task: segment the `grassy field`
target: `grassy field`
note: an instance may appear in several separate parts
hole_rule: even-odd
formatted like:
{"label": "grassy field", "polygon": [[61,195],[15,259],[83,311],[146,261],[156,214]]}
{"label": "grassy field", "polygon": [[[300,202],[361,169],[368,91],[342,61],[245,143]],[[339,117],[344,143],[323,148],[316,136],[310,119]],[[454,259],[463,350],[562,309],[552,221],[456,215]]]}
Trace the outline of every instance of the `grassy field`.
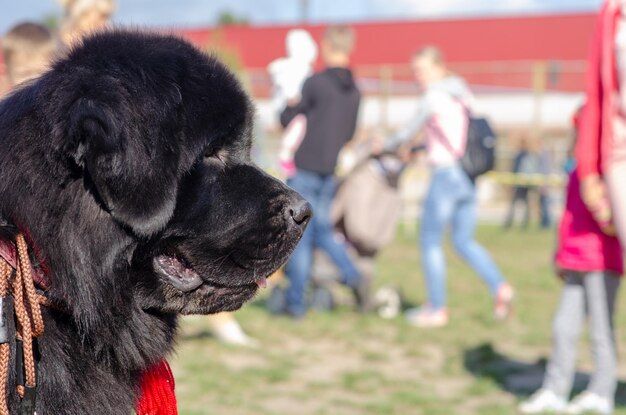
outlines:
{"label": "grassy field", "polygon": [[[450,252],[448,287],[451,323],[443,329],[420,330],[407,325],[402,318],[384,320],[374,315],[362,316],[346,308],[332,313],[316,313],[298,322],[268,315],[262,307],[263,296],[236,314],[247,331],[261,342],[261,347],[253,350],[222,345],[210,337],[203,317],[192,317],[184,320],[177,356],[172,359],[177,385],[180,413],[184,415],[215,414],[241,415],[250,414],[333,414],[500,415],[515,414],[515,403],[539,386],[549,347],[551,318],[558,298],[560,283],[552,274],[551,259],[554,241],[552,233],[513,231],[506,233],[495,227],[482,227],[477,236],[490,250],[504,273],[517,289],[515,314],[507,322],[495,322],[492,317],[491,302],[485,287],[457,257]],[[401,287],[408,301],[416,305],[424,299],[419,257],[411,232],[402,232],[396,241],[380,255],[376,285],[393,284]],[[584,387],[591,364],[588,343],[584,339],[581,343],[580,370],[576,384],[579,389]],[[626,344],[626,330],[620,330],[626,322],[626,308],[618,306],[618,343]],[[626,383],[618,389],[618,414],[626,414]],[[626,380],[626,362],[622,362],[620,373]]]}

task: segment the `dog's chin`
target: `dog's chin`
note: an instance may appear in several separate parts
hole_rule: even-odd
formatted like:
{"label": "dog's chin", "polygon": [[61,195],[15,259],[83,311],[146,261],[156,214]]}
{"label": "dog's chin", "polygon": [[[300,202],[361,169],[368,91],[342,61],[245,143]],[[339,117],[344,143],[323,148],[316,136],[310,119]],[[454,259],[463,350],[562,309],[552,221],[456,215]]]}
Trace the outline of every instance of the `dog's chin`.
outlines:
{"label": "dog's chin", "polygon": [[184,293],[168,284],[162,284],[154,290],[145,291],[144,298],[140,306],[147,314],[160,315],[164,314],[201,315],[237,310],[254,297],[259,287],[255,284],[228,287],[211,285],[210,283],[205,283],[192,292]]}
{"label": "dog's chin", "polygon": [[[266,269],[251,268],[247,266],[232,265],[220,272],[220,279],[211,279],[200,277],[201,273],[196,271],[184,257],[177,256],[160,255],[152,259],[152,271],[159,281],[164,300],[157,308],[164,312],[172,312],[185,315],[196,314],[210,314],[238,309],[244,304],[255,296],[259,288],[266,286],[266,276],[272,274]],[[150,308],[154,308],[154,302]]]}
{"label": "dog's chin", "polygon": [[217,277],[209,278],[202,268],[196,269],[188,257],[176,249],[171,249],[169,254],[161,254],[152,258],[152,273],[160,282],[159,286],[164,300],[160,304],[150,303],[149,308],[159,308],[162,312],[177,313],[185,315],[196,314],[211,314],[220,312],[237,310],[253,298],[260,288],[265,288],[267,284],[267,277],[271,276],[288,258],[299,238],[277,250],[279,255],[268,258],[255,258],[244,255],[231,254],[222,263],[219,271],[214,270],[209,274]]}
{"label": "dog's chin", "polygon": [[239,286],[214,286],[209,283],[205,283],[193,292],[184,294],[178,312],[183,315],[198,314],[211,314],[220,312],[237,310],[254,297],[259,287],[256,283]]}

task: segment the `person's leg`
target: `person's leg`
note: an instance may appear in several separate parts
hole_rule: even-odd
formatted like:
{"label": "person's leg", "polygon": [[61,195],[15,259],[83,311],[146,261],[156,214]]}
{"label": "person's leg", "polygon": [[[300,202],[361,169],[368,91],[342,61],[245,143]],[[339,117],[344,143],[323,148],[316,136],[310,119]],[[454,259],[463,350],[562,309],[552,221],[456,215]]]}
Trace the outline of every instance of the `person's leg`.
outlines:
{"label": "person's leg", "polygon": [[372,310],[374,306],[374,302],[372,293],[373,281],[375,272],[376,261],[374,255],[357,255],[355,263],[360,273],[360,282],[357,288],[358,292],[355,292],[357,299],[357,304],[362,312],[368,312]]}
{"label": "person's leg", "polygon": [[330,216],[331,205],[335,194],[336,188],[335,180],[333,176],[324,176],[320,180],[319,196],[314,207],[314,215],[311,224],[314,230],[314,241],[315,245],[320,247],[332,260],[341,272],[341,282],[352,287],[357,287],[360,277],[360,273],[349,256],[344,242],[336,239],[335,234]]}
{"label": "person's leg", "polygon": [[539,201],[540,205],[541,225],[542,229],[547,229],[551,227],[552,223],[551,215],[550,210],[550,196],[547,189],[539,189]]}
{"label": "person's leg", "polygon": [[613,314],[616,295],[620,280],[616,275],[608,272],[596,272],[587,274],[584,278],[584,283],[587,301],[587,306],[590,322],[590,332],[594,362],[594,369],[588,390],[602,397],[613,401],[617,383],[617,358],[613,328]]}
{"label": "person's leg", "polygon": [[509,210],[503,226],[504,226],[505,229],[509,229],[513,224],[517,202],[519,198],[519,186],[518,188],[517,186],[513,188],[511,200]]}
{"label": "person's leg", "polygon": [[[309,226],[305,231],[300,241],[291,255],[285,266],[285,274],[290,283],[286,293],[286,312],[296,317],[303,316],[306,312],[306,291],[308,287],[312,265],[314,245],[314,230]],[[291,187],[298,192],[315,207],[318,197],[318,190],[319,184],[314,175],[306,172],[299,171],[286,183]]]}
{"label": "person's leg", "polygon": [[582,281],[583,277],[577,273],[568,273],[565,277],[565,284],[562,290],[560,301],[553,322],[553,333],[551,358],[548,363],[542,388],[553,392],[560,397],[567,400],[571,391],[575,373],[576,353],[577,345],[582,329],[585,316],[585,295]]}
{"label": "person's leg", "polygon": [[476,207],[475,191],[473,185],[467,177],[463,177],[458,180],[457,188],[459,192],[463,192],[463,196],[456,205],[453,212],[452,223],[452,234],[454,246],[456,250],[462,257],[467,262],[486,284],[494,297],[498,294],[498,290],[504,282],[504,280],[498,268],[487,251],[474,239],[477,212]]}
{"label": "person's leg", "polygon": [[451,182],[451,170],[447,169],[434,172],[424,204],[421,223],[420,238],[423,271],[426,285],[429,306],[434,310],[446,308],[446,267],[443,249],[443,238],[446,227],[453,213],[456,200],[455,184]]}
{"label": "person's leg", "polygon": [[530,188],[526,187],[519,187],[519,199],[521,200],[523,209],[523,220],[521,225],[524,229],[528,228],[530,221],[530,203],[529,199],[530,193]]}

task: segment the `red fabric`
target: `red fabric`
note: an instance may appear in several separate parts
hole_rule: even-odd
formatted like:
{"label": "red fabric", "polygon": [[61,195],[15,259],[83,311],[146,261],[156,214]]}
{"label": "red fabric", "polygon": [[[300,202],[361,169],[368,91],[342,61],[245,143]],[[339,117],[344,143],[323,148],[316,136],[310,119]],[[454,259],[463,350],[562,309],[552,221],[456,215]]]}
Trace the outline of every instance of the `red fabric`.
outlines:
{"label": "red fabric", "polygon": [[612,149],[612,121],[616,108],[614,101],[614,97],[618,90],[614,48],[616,22],[620,15],[620,8],[613,4],[614,2],[606,0],[598,16],[594,37],[589,55],[586,76],[586,103],[582,115],[576,151],[578,174],[581,179],[593,174],[601,174],[604,170],[604,164],[609,160],[607,156]]}
{"label": "red fabric", "polygon": [[[17,254],[15,245],[11,242],[4,240],[0,240],[0,255],[13,269],[17,269]],[[48,279],[44,271],[40,268],[33,268],[31,264],[31,274],[33,278],[35,285],[44,290],[48,289],[50,284]]]}
{"label": "red fabric", "polygon": [[571,175],[568,183],[566,204],[559,228],[559,238],[556,256],[556,264],[559,269],[585,272],[609,270],[622,276],[623,268],[622,251],[618,239],[604,234],[583,202],[580,193],[580,187],[578,178],[575,171]]}
{"label": "red fabric", "polygon": [[175,394],[175,384],[172,372],[167,362],[163,360],[150,368],[143,374],[140,385],[141,393],[136,410],[138,415],[178,415]]}

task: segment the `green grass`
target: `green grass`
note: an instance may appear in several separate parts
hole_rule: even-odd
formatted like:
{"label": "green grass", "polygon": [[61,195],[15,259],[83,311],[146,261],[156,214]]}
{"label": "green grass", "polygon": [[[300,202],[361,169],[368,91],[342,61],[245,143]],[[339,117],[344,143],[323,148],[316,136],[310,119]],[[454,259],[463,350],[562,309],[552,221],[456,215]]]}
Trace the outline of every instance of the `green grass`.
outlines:
{"label": "green grass", "polygon": [[[177,382],[180,415],[212,414],[245,415],[295,414],[336,415],[346,414],[501,415],[515,414],[515,404],[540,384],[542,372],[549,349],[551,317],[558,300],[560,283],[553,275],[551,261],[554,241],[553,234],[536,231],[506,233],[495,227],[481,227],[477,237],[489,250],[504,273],[517,289],[515,313],[508,322],[497,322],[492,319],[491,301],[485,287],[466,265],[449,250],[448,286],[451,323],[443,329],[421,330],[409,326],[401,319],[383,320],[373,315],[363,316],[345,308],[332,313],[315,313],[298,322],[268,315],[260,305],[264,296],[237,313],[237,318],[249,334],[261,341],[261,347],[253,350],[223,345],[205,335],[207,328],[204,317],[192,317],[184,320],[178,351],[172,362]],[[425,298],[419,256],[412,231],[403,231],[392,245],[381,253],[375,285],[393,284],[400,287],[409,303],[420,304]],[[587,341],[581,341],[580,371],[588,373],[591,366]],[[626,387],[621,385],[618,392],[620,405],[615,413],[626,415]],[[618,305],[617,329],[626,322],[626,311]],[[626,343],[626,334],[618,331],[618,344]],[[619,373],[626,379],[626,365],[621,364]]]}

